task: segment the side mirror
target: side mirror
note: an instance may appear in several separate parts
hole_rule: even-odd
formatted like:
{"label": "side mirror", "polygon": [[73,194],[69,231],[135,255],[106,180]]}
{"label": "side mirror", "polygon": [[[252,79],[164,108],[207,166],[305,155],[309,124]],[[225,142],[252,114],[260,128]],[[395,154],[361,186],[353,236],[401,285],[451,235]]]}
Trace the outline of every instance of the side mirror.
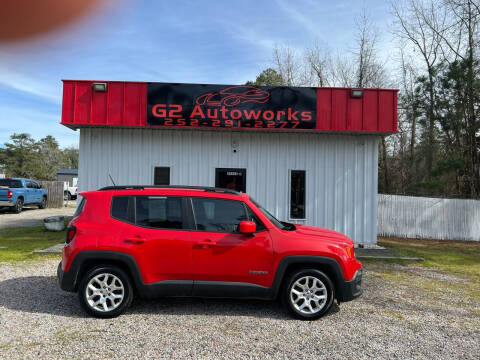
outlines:
{"label": "side mirror", "polygon": [[255,222],[251,221],[241,221],[239,225],[239,232],[246,235],[252,235],[256,230],[256,226]]}

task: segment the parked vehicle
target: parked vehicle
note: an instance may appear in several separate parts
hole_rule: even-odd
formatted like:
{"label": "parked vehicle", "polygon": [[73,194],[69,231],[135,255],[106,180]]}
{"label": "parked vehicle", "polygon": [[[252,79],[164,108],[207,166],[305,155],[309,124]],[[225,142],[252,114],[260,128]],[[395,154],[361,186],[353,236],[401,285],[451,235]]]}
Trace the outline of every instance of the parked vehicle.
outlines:
{"label": "parked vehicle", "polygon": [[354,243],[347,236],[331,230],[281,222],[246,194],[226,189],[195,187],[114,186],[82,193],[82,200],[68,227],[62,260],[58,267],[58,281],[63,290],[77,292],[82,306],[90,315],[106,318],[118,316],[131,304],[134,294],[146,298],[178,296],[267,299],[280,299],[291,314],[299,319],[316,319],[327,313],[335,298],[339,303],[349,301],[361,295],[362,265],[354,256]]}
{"label": "parked vehicle", "polygon": [[78,190],[77,183],[78,178],[73,178],[73,186],[70,186],[70,184],[68,181],[64,181],[64,200],[73,200],[77,198],[77,194]]}
{"label": "parked vehicle", "polygon": [[40,209],[46,208],[48,199],[48,193],[35,181],[30,179],[20,178],[5,178],[0,180],[0,207],[8,207],[15,213],[20,213],[22,210],[24,205],[38,205]]}

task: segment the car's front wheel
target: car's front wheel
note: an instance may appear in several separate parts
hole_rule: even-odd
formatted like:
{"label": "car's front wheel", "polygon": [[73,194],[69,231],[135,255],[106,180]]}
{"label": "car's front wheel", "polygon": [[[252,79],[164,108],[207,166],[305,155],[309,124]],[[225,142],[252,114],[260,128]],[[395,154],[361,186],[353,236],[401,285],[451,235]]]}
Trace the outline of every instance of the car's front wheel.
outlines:
{"label": "car's front wheel", "polygon": [[88,313],[96,317],[103,318],[110,318],[118,316],[124,312],[130,305],[133,299],[133,291],[130,279],[126,273],[119,268],[112,266],[102,266],[93,269],[84,276],[80,284],[79,291],[79,299],[82,306]]}
{"label": "car's front wheel", "polygon": [[295,317],[304,320],[314,320],[319,318],[326,314],[330,309],[333,303],[334,297],[334,287],[327,275],[320,271],[315,269],[303,269],[294,272],[286,279],[282,294],[282,302],[289,312]]}

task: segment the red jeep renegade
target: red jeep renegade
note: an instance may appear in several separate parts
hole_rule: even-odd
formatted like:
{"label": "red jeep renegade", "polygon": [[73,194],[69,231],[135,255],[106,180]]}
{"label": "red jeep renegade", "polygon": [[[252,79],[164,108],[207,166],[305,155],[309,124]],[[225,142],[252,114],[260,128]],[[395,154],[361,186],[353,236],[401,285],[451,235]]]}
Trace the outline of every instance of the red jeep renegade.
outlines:
{"label": "red jeep renegade", "polygon": [[182,186],[159,187],[149,186],[115,186],[82,193],[82,200],[67,230],[66,244],[63,250],[63,258],[58,268],[58,281],[63,290],[77,292],[82,306],[91,315],[102,318],[119,316],[130,305],[135,294],[145,298],[172,296],[216,297],[221,298],[280,299],[291,314],[301,319],[316,319],[327,313],[335,299],[339,302],[350,301],[361,294],[362,265],[354,257],[354,243],[346,236],[330,230],[281,222],[247,195],[226,189]]}

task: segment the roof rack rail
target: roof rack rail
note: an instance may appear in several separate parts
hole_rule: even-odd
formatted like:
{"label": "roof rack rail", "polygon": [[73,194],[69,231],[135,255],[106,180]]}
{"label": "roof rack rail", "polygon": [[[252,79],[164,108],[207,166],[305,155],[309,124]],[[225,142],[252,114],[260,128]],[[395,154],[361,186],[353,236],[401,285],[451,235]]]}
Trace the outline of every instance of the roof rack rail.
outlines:
{"label": "roof rack rail", "polygon": [[123,185],[119,186],[109,186],[103,187],[99,189],[100,191],[111,190],[142,190],[148,188],[153,188],[160,189],[164,188],[168,189],[173,188],[185,189],[202,190],[206,192],[219,192],[229,194],[240,195],[241,193],[235,190],[216,187],[197,186],[175,185]]}

